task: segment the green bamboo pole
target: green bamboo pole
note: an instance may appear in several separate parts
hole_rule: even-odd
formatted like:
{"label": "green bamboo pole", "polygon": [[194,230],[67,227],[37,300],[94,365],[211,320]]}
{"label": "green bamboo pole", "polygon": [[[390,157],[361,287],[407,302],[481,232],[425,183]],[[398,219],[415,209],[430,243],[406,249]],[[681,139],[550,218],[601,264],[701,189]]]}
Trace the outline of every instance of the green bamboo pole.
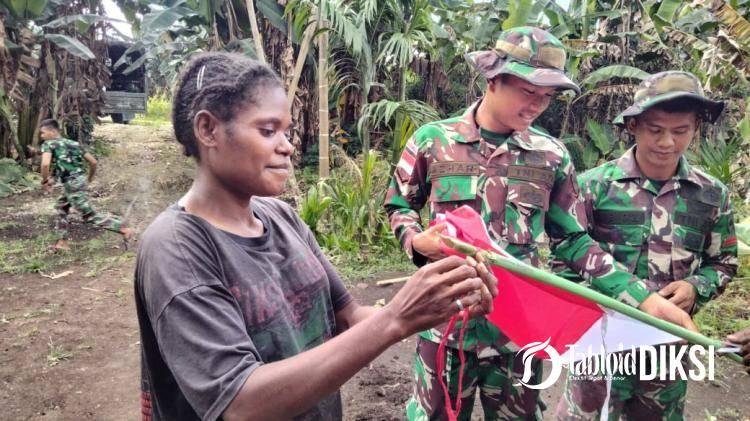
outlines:
{"label": "green bamboo pole", "polygon": [[[478,249],[472,245],[450,237],[441,236],[444,243],[449,247],[465,255],[475,257],[479,255],[488,263],[502,267],[511,271],[534,279],[541,282],[564,290],[662,330],[686,340],[692,343],[702,345],[706,347],[713,346],[717,349],[723,347],[723,342],[709,338],[699,333],[691,331],[675,324],[655,317],[633,307],[584,286],[560,277],[554,274],[531,266],[512,258],[508,258],[492,252]],[[728,357],[737,362],[742,362],[742,358],[738,354],[730,353]]]}

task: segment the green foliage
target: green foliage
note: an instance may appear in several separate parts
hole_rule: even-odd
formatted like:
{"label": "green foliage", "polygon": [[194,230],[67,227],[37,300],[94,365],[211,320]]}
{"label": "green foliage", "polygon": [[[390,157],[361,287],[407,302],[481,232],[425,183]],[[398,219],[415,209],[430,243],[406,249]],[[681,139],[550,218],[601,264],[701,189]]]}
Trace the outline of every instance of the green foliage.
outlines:
{"label": "green foliage", "polygon": [[34,173],[10,159],[0,159],[0,197],[5,197],[15,193],[31,190],[39,186],[40,178]]}
{"label": "green foliage", "polygon": [[615,78],[626,78],[642,80],[648,77],[649,73],[635,67],[624,65],[611,65],[599,69],[590,73],[587,77],[582,80],[581,85],[590,89],[598,83]]}
{"label": "green foliage", "polygon": [[10,0],[6,1],[3,1],[3,5],[6,6],[13,16],[18,19],[33,19],[41,15],[47,5],[47,0]]}
{"label": "green foliage", "polygon": [[323,192],[325,188],[324,182],[320,182],[317,186],[310,187],[307,194],[300,205],[299,214],[301,218],[310,228],[317,237],[318,231],[318,224],[321,219],[330,206],[332,199],[330,196],[326,196]]}
{"label": "green foliage", "polygon": [[508,18],[503,21],[502,28],[504,31],[515,27],[526,26],[530,19],[537,16],[532,16],[535,3],[547,3],[549,2],[540,2],[529,0],[522,0],[518,1],[512,1],[508,2],[508,10],[509,14]]}
{"label": "green foliage", "polygon": [[713,338],[723,338],[728,334],[738,331],[750,325],[750,312],[747,305],[750,300],[750,268],[743,266],[740,271],[738,278],[729,283],[723,295],[705,305],[693,318],[703,334]]}
{"label": "green foliage", "polygon": [[384,99],[377,102],[367,104],[363,109],[358,125],[358,131],[360,135],[371,127],[386,126],[391,130],[391,162],[396,162],[409,138],[419,126],[431,121],[439,120],[440,116],[436,110],[424,102],[416,100],[396,101]]}
{"label": "green foliage", "polygon": [[390,174],[389,166],[372,150],[364,158],[360,168],[356,162],[351,161],[333,171],[330,178],[310,187],[300,209],[300,216],[316,235],[318,241],[331,255],[350,260],[367,260],[370,253],[374,255],[399,248],[392,234],[383,206],[384,197]]}
{"label": "green foliage", "polygon": [[710,175],[716,178],[728,186],[732,186],[737,179],[748,174],[748,166],[737,165],[737,157],[741,155],[745,148],[745,141],[739,137],[734,137],[727,141],[719,137],[712,139],[701,139],[698,145],[697,152],[688,154],[692,163],[698,166]]}
{"label": "green foliage", "polygon": [[110,155],[112,151],[112,147],[107,141],[107,140],[101,137],[95,137],[89,149],[89,150],[94,156],[98,158],[105,157]]}
{"label": "green foliage", "polygon": [[75,38],[61,34],[55,34],[49,33],[44,35],[43,37],[59,46],[75,56],[88,60],[95,59],[96,57],[94,53],[85,45],[82,42]]}
{"label": "green foliage", "polygon": [[132,123],[140,125],[156,125],[169,124],[171,121],[171,116],[172,104],[171,99],[166,93],[160,92],[148,98],[147,111],[145,115],[138,113]]}
{"label": "green foliage", "polygon": [[589,140],[584,140],[577,136],[567,136],[563,138],[563,141],[569,149],[575,167],[578,172],[582,172],[609,160],[614,159],[622,155],[626,149],[625,143],[619,139],[612,131],[609,125],[604,125],[599,123],[593,119],[587,117],[586,124],[586,133]]}
{"label": "green foliage", "polygon": [[750,242],[750,220],[746,220],[740,223],[736,224],[738,241],[740,251],[739,268],[736,277],[731,281],[722,295],[705,305],[697,314],[694,319],[702,333],[708,336],[720,339],[729,334],[750,326],[750,311],[747,304],[750,300],[750,250],[747,246]]}

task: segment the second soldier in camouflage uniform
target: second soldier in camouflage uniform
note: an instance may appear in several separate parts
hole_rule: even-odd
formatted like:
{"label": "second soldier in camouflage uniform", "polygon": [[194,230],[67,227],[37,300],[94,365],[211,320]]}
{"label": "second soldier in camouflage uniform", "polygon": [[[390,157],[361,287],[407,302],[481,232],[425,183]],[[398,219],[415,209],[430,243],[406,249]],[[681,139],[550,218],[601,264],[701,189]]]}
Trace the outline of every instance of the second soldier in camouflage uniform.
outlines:
{"label": "second soldier in camouflage uniform", "polygon": [[[714,122],[723,109],[723,103],[706,99],[696,77],[686,72],[670,71],[655,74],[642,83],[635,95],[635,103],[616,118],[614,123],[626,127],[637,143],[620,158],[583,173],[579,179],[591,236],[634,274],[645,281],[649,291],[657,292],[690,313],[720,293],[735,274],[737,265],[736,240],[728,190],[721,182],[691,166],[682,155],[698,131],[701,121]],[[608,407],[609,418],[682,420],[687,381],[639,380],[638,376],[614,373]],[[557,418],[567,420],[598,419],[606,398],[606,380],[569,379],[565,393],[557,408]],[[568,270],[565,276],[575,278]],[[557,268],[565,265],[555,262]]]}
{"label": "second soldier in camouflage uniform", "polygon": [[[634,306],[644,302],[657,307],[675,321],[690,319],[686,314],[659,296],[650,297],[646,285],[613,261],[585,231],[585,216],[578,211],[580,204],[574,170],[568,152],[559,140],[528,127],[546,108],[557,89],[579,89],[564,73],[566,53],[560,41],[542,29],[523,27],[501,32],[494,50],[469,53],[468,60],[489,82],[482,99],[467,109],[462,116],[425,125],[419,128],[408,142],[395,171],[385,202],[392,228],[407,254],[419,265],[441,257],[436,232],[439,226],[423,230],[418,211],[428,202],[431,220],[438,214],[467,204],[481,214],[492,239],[517,258],[536,266],[540,263],[538,246],[548,234],[553,252],[610,295]],[[538,390],[513,385],[515,377],[522,377],[523,365],[513,354],[520,349],[484,318],[470,321],[465,335],[466,367],[461,419],[470,419],[477,386],[486,419],[541,419]],[[445,406],[436,371],[435,356],[441,332],[435,329],[420,333],[415,360],[415,391],[406,407],[409,420],[445,419]],[[447,362],[448,383],[455,400],[459,366],[456,333],[448,338]],[[541,375],[541,364],[536,360],[536,374]]]}
{"label": "second soldier in camouflage uniform", "polygon": [[88,181],[93,177],[96,164],[96,159],[84,150],[78,142],[61,137],[59,125],[56,120],[49,119],[42,122],[40,126],[40,136],[44,142],[39,150],[42,154],[42,183],[46,190],[52,188],[54,177],[63,184],[64,193],[58,200],[56,205],[57,217],[55,226],[58,239],[53,248],[63,250],[68,248],[68,216],[71,208],[77,210],[82,216],[85,222],[102,228],[122,234],[127,241],[135,234],[133,230],[123,226],[123,222],[117,217],[95,211],[90,203],[86,192],[87,178],[84,166],[84,160],[88,162],[90,167]]}

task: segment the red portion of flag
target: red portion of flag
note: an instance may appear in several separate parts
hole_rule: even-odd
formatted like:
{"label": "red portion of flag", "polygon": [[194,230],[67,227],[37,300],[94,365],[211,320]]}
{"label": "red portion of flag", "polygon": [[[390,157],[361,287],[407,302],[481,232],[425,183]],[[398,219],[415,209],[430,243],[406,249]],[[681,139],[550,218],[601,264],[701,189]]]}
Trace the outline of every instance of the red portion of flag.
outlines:
{"label": "red portion of flag", "polygon": [[[497,266],[490,267],[498,280],[499,295],[494,299],[494,311],[486,317],[517,345],[521,347],[532,342],[543,342],[550,338],[550,345],[562,355],[567,350],[566,345],[575,344],[578,340],[603,314],[601,308],[594,303],[566,291],[514,273]],[[507,256],[506,252],[495,245],[490,238],[480,215],[467,206],[445,214],[445,221],[456,230],[451,236],[477,247]],[[446,254],[457,254],[453,250],[445,249]]]}

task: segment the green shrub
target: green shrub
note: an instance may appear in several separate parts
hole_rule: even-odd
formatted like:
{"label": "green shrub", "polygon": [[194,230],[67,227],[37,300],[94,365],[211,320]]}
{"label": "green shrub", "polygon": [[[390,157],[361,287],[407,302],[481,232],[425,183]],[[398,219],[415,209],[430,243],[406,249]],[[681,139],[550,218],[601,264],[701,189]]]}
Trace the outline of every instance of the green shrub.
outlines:
{"label": "green shrub", "polygon": [[147,111],[145,115],[141,114],[137,114],[135,119],[132,123],[136,124],[146,125],[161,124],[168,124],[171,120],[171,111],[172,107],[171,98],[163,93],[159,93],[148,98]]}
{"label": "green shrub", "polygon": [[0,197],[5,197],[12,194],[33,189],[39,186],[39,176],[22,166],[17,164],[13,159],[0,159]]}
{"label": "green shrub", "polygon": [[342,264],[356,265],[367,261],[372,256],[380,257],[402,254],[390,228],[387,216],[383,207],[384,197],[390,177],[390,168],[386,160],[380,159],[374,151],[370,151],[363,159],[361,166],[349,158],[341,158],[344,165],[333,170],[330,177],[309,188],[308,192],[300,206],[300,216],[314,232],[319,243],[333,260]]}

